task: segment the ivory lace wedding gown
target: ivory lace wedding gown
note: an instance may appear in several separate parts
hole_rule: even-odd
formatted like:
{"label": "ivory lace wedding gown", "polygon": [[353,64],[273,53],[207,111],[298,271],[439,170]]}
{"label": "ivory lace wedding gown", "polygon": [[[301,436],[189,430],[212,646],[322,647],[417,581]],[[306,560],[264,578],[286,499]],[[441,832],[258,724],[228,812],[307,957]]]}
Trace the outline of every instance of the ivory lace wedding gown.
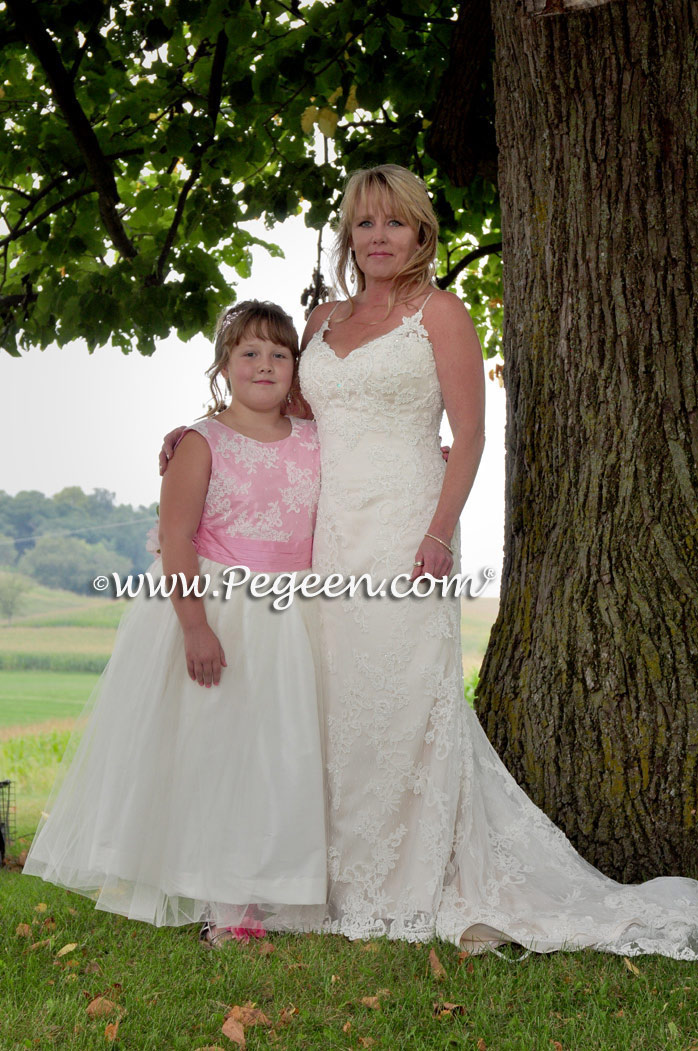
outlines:
{"label": "ivory lace wedding gown", "polygon": [[[539,952],[587,946],[622,954],[658,953],[684,960],[698,960],[698,881],[676,877],[626,887],[606,877],[582,859],[566,838],[520,789],[501,762],[463,697],[458,599],[428,598],[320,599],[327,740],[330,895],[325,915],[301,910],[288,925],[334,931],[356,938],[380,935],[420,942],[437,936],[473,949],[514,940]],[[300,382],[317,418],[321,448],[322,483],[313,554],[313,569],[320,573],[371,574],[374,582],[411,572],[413,560],[439,497],[444,468],[437,437],[444,408],[432,350],[419,310],[386,335],[376,337],[340,360],[324,338],[329,319],[313,337],[301,359]]]}

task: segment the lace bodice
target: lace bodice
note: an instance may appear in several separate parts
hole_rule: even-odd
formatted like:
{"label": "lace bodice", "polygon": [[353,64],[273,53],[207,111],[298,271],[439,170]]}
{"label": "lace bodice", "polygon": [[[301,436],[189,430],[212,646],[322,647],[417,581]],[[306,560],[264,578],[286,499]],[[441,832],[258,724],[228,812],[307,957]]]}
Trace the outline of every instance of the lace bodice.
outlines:
{"label": "lace bodice", "polygon": [[193,541],[199,554],[227,565],[241,564],[260,571],[309,569],[320,482],[319,446],[315,422],[291,418],[292,431],[287,438],[268,443],[260,442],[239,433],[214,418],[198,421],[188,427],[205,437],[211,452],[211,473],[201,520]]}
{"label": "lace bodice", "polygon": [[[373,541],[370,551],[361,556],[355,547],[323,533],[314,553],[314,567],[322,572],[371,572],[389,575],[405,571],[421,537],[414,527],[416,508],[436,507],[445,469],[440,450],[439,428],[443,414],[443,402],[432,350],[419,310],[390,332],[370,340],[340,359],[325,340],[329,317],[313,336],[300,360],[301,386],[316,415],[321,448],[323,483],[318,511],[320,523],[327,523],[326,510],[333,514],[338,506],[353,507],[356,512],[370,508]],[[421,532],[429,525],[417,511]]]}

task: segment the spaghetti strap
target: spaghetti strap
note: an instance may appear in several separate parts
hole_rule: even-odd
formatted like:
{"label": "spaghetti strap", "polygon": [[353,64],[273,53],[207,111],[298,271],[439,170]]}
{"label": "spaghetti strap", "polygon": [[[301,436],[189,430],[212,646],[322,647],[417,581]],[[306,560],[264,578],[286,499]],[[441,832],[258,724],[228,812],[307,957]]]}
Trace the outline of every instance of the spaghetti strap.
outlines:
{"label": "spaghetti strap", "polygon": [[332,309],[327,316],[324,323],[326,325],[328,325],[331,319],[337,308],[342,302],[347,302],[344,300],[337,300],[334,305]]}
{"label": "spaghetti strap", "polygon": [[437,289],[432,289],[432,291],[428,294],[426,298],[417,312],[417,316],[421,317],[423,311],[432,296]]}

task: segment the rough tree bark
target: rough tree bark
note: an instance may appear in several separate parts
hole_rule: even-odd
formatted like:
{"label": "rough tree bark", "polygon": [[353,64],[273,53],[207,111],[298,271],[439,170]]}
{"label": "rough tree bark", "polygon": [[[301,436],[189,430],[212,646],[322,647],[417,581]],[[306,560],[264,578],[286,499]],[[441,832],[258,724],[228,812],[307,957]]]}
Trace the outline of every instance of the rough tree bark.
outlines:
{"label": "rough tree bark", "polygon": [[551,18],[528,18],[523,0],[491,0],[496,46],[495,85],[503,229],[505,381],[508,395],[505,559],[501,606],[481,675],[478,710],[489,736],[521,785],[568,835],[586,858],[609,874],[627,881],[674,873],[698,876],[698,290],[695,277],[698,248],[698,197],[695,144],[698,140],[698,5],[692,0],[630,0]]}

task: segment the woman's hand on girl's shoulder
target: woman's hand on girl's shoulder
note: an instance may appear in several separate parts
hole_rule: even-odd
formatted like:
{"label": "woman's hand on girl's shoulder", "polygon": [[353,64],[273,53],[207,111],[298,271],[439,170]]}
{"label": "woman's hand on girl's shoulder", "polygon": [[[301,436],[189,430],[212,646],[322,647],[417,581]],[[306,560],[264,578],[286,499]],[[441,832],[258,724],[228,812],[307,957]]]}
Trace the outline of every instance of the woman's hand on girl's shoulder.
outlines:
{"label": "woman's hand on girl's shoulder", "polygon": [[175,447],[178,441],[186,430],[186,426],[179,426],[165,435],[159,455],[159,472],[161,476],[165,474],[169,461],[173,456]]}

